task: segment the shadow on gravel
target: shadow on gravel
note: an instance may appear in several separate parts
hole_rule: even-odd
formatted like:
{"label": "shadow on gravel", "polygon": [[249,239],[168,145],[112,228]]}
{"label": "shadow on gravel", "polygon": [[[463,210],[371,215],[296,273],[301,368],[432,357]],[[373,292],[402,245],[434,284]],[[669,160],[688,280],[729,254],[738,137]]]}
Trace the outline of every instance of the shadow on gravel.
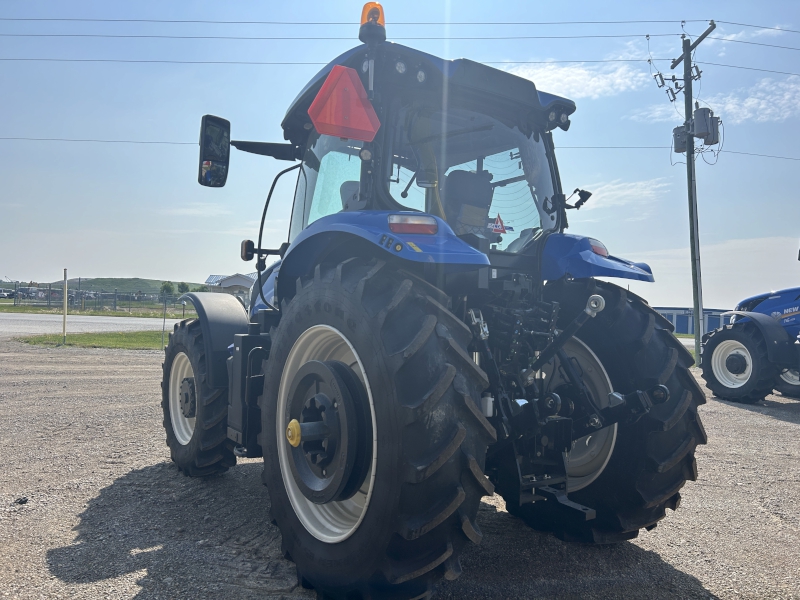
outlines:
{"label": "shadow on gravel", "polygon": [[[481,503],[479,523],[484,535],[482,543],[466,552],[461,559],[463,575],[454,582],[442,582],[434,596],[435,600],[470,598],[545,598],[578,599],[635,598],[640,599],[717,598],[694,577],[676,569],[654,552],[645,550],[630,542],[606,546],[593,546],[564,542],[551,535],[534,531],[517,519],[489,504]],[[651,534],[658,535],[658,528]]]}
{"label": "shadow on gravel", "polygon": [[[64,583],[99,585],[82,591],[102,597],[108,585],[123,586],[113,580],[126,576],[138,585],[137,599],[173,598],[233,598],[238,599],[292,597],[316,598],[315,594],[298,587],[294,565],[282,557],[279,531],[268,520],[269,495],[261,482],[261,462],[243,463],[222,476],[201,480],[183,477],[170,462],[155,465],[123,475],[88,503],[81,515],[74,544],[49,551],[47,559],[50,572]],[[462,556],[463,576],[455,582],[442,582],[434,598],[672,598],[713,597],[697,580],[665,563],[658,555],[630,543],[600,547],[564,543],[550,535],[535,532],[510,515],[484,502],[478,519],[485,535],[482,543]]]}
{"label": "shadow on gravel", "polygon": [[[184,477],[172,463],[162,463],[131,472],[115,481],[87,504],[80,516],[76,539],[72,545],[51,550],[47,557],[50,572],[63,582],[81,584],[105,581],[132,574],[141,588],[135,597],[141,599],[173,597],[188,598],[249,598],[284,597],[288,594],[315,597],[298,588],[295,567],[281,556],[279,530],[269,522],[269,495],[261,482],[262,463],[251,462],[240,465],[223,475],[201,480]],[[98,598],[104,586],[98,586]]]}
{"label": "shadow on gravel", "polygon": [[764,400],[753,405],[731,402],[715,397],[712,399],[731,407],[757,413],[780,420],[796,424],[800,424],[800,399],[793,398],[780,395],[770,395]]}

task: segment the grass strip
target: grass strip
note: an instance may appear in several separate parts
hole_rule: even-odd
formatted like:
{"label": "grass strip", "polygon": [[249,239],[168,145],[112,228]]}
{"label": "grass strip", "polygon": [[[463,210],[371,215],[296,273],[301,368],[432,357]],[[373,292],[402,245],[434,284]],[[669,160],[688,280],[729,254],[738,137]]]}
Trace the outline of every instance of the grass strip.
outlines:
{"label": "grass strip", "polygon": [[[66,346],[86,348],[135,349],[162,349],[161,342],[162,331],[109,332],[101,333],[79,333],[67,335]],[[50,347],[62,346],[63,337],[59,333],[16,338],[17,340],[25,343]]]}

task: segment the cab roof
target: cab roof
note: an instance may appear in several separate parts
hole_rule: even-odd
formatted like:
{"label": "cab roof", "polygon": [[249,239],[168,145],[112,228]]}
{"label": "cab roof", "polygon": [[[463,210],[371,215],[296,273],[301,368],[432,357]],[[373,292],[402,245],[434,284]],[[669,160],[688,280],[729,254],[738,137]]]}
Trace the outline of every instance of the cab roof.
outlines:
{"label": "cab roof", "polygon": [[[382,62],[401,60],[412,68],[425,70],[429,76],[435,75],[442,80],[447,79],[450,86],[460,87],[465,91],[498,98],[497,100],[518,104],[535,111],[545,112],[555,108],[568,115],[575,113],[576,105],[572,100],[537,90],[534,82],[508,72],[466,59],[446,60],[403,45],[390,42],[383,42],[377,46],[376,67]],[[362,44],[343,53],[320,70],[305,86],[290,105],[282,123],[285,139],[293,139],[295,133],[307,129],[310,122],[307,112],[310,105],[333,67],[339,65],[356,69],[362,75],[362,65],[367,55],[367,46]]]}

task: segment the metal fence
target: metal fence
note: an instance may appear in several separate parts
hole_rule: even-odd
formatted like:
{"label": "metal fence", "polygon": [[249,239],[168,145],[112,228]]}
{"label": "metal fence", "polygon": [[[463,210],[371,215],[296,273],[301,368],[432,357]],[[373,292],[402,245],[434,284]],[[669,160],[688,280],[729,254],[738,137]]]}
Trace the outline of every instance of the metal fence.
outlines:
{"label": "metal fence", "polygon": [[[114,314],[124,313],[143,316],[160,316],[165,313],[171,317],[195,317],[196,313],[192,304],[180,299],[181,294],[170,294],[131,292],[121,292],[117,290],[88,290],[74,289],[68,286],[67,291],[68,313],[91,313]],[[64,297],[63,284],[41,284],[37,286],[14,283],[0,283],[0,302],[17,307],[38,307],[42,309],[50,309],[54,312],[62,312]]]}

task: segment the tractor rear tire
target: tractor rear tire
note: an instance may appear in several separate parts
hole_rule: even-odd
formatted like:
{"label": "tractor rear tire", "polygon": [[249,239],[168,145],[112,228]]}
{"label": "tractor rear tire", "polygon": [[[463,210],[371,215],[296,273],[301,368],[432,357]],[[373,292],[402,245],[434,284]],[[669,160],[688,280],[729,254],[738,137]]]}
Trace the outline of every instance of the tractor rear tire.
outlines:
{"label": "tractor rear tire", "polygon": [[635,538],[641,528],[652,529],[665,516],[667,507],[675,511],[681,502],[680,490],[688,480],[697,480],[697,469],[694,455],[697,445],[706,443],[707,438],[697,411],[698,406],[705,403],[705,396],[688,368],[693,364],[692,356],[672,334],[672,325],[648,306],[645,301],[617,286],[592,280],[558,281],[545,288],[547,299],[561,303],[560,326],[563,327],[582,311],[590,294],[600,294],[605,298],[606,308],[582,327],[579,333],[581,339],[596,354],[616,391],[624,394],[665,384],[671,392],[667,403],[653,407],[649,413],[634,423],[619,423],[613,452],[602,473],[589,485],[569,494],[570,499],[596,510],[596,519],[583,522],[563,512],[549,500],[518,506],[506,501],[511,511],[535,529],[550,531],[565,540],[599,544],[612,543]]}
{"label": "tractor rear tire", "polygon": [[[704,344],[702,365],[703,377],[708,388],[719,398],[733,402],[748,404],[753,404],[762,400],[773,391],[773,387],[779,377],[779,368],[769,361],[766,342],[757,327],[751,323],[744,323],[726,326],[713,332]],[[739,364],[729,362],[734,358],[738,359]]]}
{"label": "tractor rear tire", "polygon": [[774,387],[778,391],[784,396],[793,398],[800,399],[800,378],[798,375],[800,372],[795,368],[794,370],[787,370],[779,374]]}
{"label": "tractor rear tire", "polygon": [[[465,351],[473,336],[468,328],[446,308],[447,297],[426,282],[379,261],[354,258],[338,264],[318,265],[313,274],[297,280],[295,295],[282,303],[282,319],[271,332],[272,348],[265,365],[265,389],[259,401],[262,417],[261,444],[264,450],[264,481],[270,493],[272,517],[281,531],[284,554],[296,563],[299,580],[325,598],[414,598],[427,595],[439,578],[455,579],[461,572],[459,556],[464,547],[481,539],[476,519],[481,497],[494,491],[483,471],[487,444],[496,439],[495,431],[478,409],[480,393],[488,384],[486,376]],[[350,498],[312,502],[297,476],[305,447],[293,444],[287,414],[297,395],[291,381],[304,381],[298,372],[315,361],[319,364],[347,364],[362,383],[373,425],[368,438],[372,446],[368,472],[357,479],[357,492]]]}
{"label": "tractor rear tire", "polygon": [[167,435],[166,440],[173,461],[186,476],[201,477],[222,473],[236,464],[236,458],[227,445],[227,390],[210,388],[207,382],[208,367],[200,322],[195,319],[182,321],[174,326],[174,332],[169,334],[169,342],[165,349],[165,359],[163,364],[162,393],[163,424]]}

